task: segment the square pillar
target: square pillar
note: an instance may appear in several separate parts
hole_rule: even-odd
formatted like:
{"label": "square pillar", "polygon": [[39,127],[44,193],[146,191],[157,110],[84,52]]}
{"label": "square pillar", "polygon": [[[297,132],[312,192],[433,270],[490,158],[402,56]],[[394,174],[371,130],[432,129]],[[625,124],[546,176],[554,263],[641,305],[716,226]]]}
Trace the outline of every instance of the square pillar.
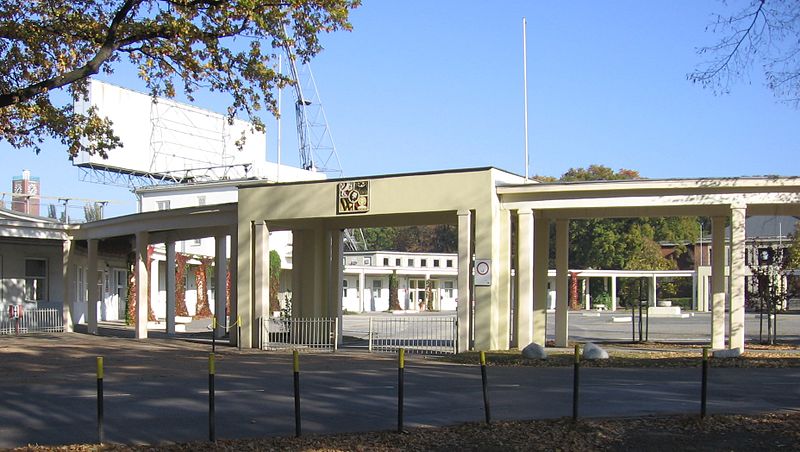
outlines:
{"label": "square pillar", "polygon": [[235,325],[230,329],[229,341],[231,345],[238,346],[239,326],[237,322],[239,318],[238,309],[238,293],[237,289],[238,273],[238,225],[231,227],[230,236],[230,252],[229,269],[231,285],[230,290],[230,313],[231,323]]}
{"label": "square pillar", "polygon": [[253,345],[257,348],[261,347],[262,332],[260,327],[262,319],[265,320],[271,316],[269,309],[269,254],[270,250],[269,245],[269,230],[265,222],[259,222],[254,224],[254,266],[253,273],[254,295],[251,314],[253,323],[252,340]]}
{"label": "square pillar", "polygon": [[611,276],[611,285],[610,289],[611,303],[611,311],[616,311],[617,307],[617,277],[615,276]]}
{"label": "square pillar", "polygon": [[742,205],[732,206],[731,215],[730,294],[729,333],[729,349],[738,349],[744,353],[745,339],[745,309],[744,305],[745,279],[745,229],[746,207]]}
{"label": "square pillar", "polygon": [[226,324],[230,323],[226,317],[226,286],[227,264],[227,235],[218,235],[215,239],[215,305],[214,314],[217,319],[217,327],[214,333],[217,338],[224,337]]}
{"label": "square pillar", "polygon": [[291,294],[292,308],[292,316],[301,317],[305,315],[301,301],[303,297],[303,290],[304,286],[302,277],[304,269],[304,252],[306,237],[305,231],[299,230],[292,230],[292,290]]}
{"label": "square pillar", "polygon": [[329,317],[338,319],[337,343],[342,344],[343,322],[342,302],[343,290],[343,261],[344,243],[342,230],[336,230],[331,233],[332,242],[331,243],[332,250],[330,274],[331,274],[329,286],[332,292],[329,297]]}
{"label": "square pillar", "polygon": [[136,261],[135,272],[136,290],[135,335],[136,339],[146,339],[148,335],[147,325],[148,321],[148,299],[147,295],[150,289],[150,283],[149,270],[147,264],[147,259],[149,240],[149,235],[147,231],[140,231],[136,233]]}
{"label": "square pillar", "polygon": [[558,219],[556,222],[556,284],[555,343],[556,347],[568,347],[568,321],[569,299],[569,272],[568,268],[569,248],[569,219]]}
{"label": "square pillar", "polygon": [[166,294],[166,331],[168,335],[173,336],[176,332],[175,322],[176,312],[176,251],[175,242],[170,240],[165,243],[166,253],[166,263],[165,288]]}
{"label": "square pillar", "polygon": [[96,239],[89,239],[87,242],[87,251],[88,255],[87,264],[87,280],[88,288],[87,310],[86,314],[88,330],[88,334],[98,334],[98,318],[97,314],[98,308],[98,303],[100,296],[98,273],[98,247],[99,241]]}
{"label": "square pillar", "polygon": [[457,351],[462,352],[470,349],[471,329],[470,316],[471,318],[472,294],[471,280],[472,264],[472,215],[470,210],[461,210],[457,212],[458,216],[458,273],[457,282],[458,288],[457,311],[458,324],[457,343]]}
{"label": "square pillar", "polygon": [[237,314],[241,319],[241,325],[237,332],[241,340],[240,347],[245,348],[253,348],[252,334],[254,323],[251,306],[252,301],[255,297],[255,257],[256,253],[255,240],[255,221],[250,221],[246,226],[238,229],[237,234],[238,246],[233,248],[237,249],[236,284],[236,308]]}
{"label": "square pillar", "polygon": [[74,250],[74,241],[70,239],[63,241],[62,248],[62,280],[63,290],[62,321],[65,332],[74,332],[73,316],[74,306],[76,300],[76,276],[75,265],[73,264]]}
{"label": "square pillar", "polygon": [[510,345],[511,311],[511,211],[503,209],[496,212],[497,218],[493,234],[496,238],[497,245],[492,254],[492,268],[493,278],[491,304],[492,308],[492,350],[508,350]]}
{"label": "square pillar", "polygon": [[548,293],[549,245],[550,230],[549,225],[549,220],[542,215],[538,213],[534,215],[534,246],[533,305],[533,337],[532,341],[544,347],[546,340],[547,311]]}
{"label": "square pillar", "polygon": [[725,217],[716,216],[712,218],[712,260],[711,283],[712,300],[711,333],[711,347],[714,349],[723,349],[725,345],[725,250]]}
{"label": "square pillar", "polygon": [[527,209],[518,211],[517,251],[516,286],[517,291],[516,298],[516,312],[517,348],[522,349],[533,341],[533,270],[534,266],[533,245],[533,215],[531,210]]}
{"label": "square pillar", "polygon": [[649,280],[648,289],[648,300],[649,306],[654,307],[656,306],[657,298],[657,278],[654,273]]}

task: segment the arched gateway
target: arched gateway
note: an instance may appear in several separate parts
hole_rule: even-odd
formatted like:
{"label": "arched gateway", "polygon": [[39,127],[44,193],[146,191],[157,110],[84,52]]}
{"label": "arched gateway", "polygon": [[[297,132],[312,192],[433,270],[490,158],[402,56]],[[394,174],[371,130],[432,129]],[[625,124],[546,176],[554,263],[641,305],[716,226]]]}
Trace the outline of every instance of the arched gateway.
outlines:
{"label": "arched gateway", "polygon": [[[250,347],[258,340],[254,320],[266,313],[269,287],[254,282],[265,281],[270,231],[289,230],[293,231],[293,304],[299,316],[337,316],[341,313],[342,230],[346,228],[430,224],[450,224],[458,226],[458,316],[459,322],[458,349],[509,349],[509,330],[515,327],[520,345],[532,341],[544,343],[548,260],[549,222],[556,223],[556,346],[566,346],[568,337],[567,311],[568,295],[568,231],[570,219],[608,217],[673,216],[710,216],[713,220],[713,249],[725,249],[725,223],[731,222],[730,260],[715,252],[712,264],[712,347],[718,348],[744,349],[745,216],[750,215],[800,215],[800,179],[783,177],[620,181],[540,184],[494,168],[449,171],[282,184],[246,183],[239,186],[238,225],[238,314],[243,317],[242,346]],[[726,290],[726,266],[730,275],[730,290]],[[512,285],[512,255],[516,257],[514,279]],[[726,297],[730,307],[726,324]],[[518,292],[512,298],[512,286]]]}

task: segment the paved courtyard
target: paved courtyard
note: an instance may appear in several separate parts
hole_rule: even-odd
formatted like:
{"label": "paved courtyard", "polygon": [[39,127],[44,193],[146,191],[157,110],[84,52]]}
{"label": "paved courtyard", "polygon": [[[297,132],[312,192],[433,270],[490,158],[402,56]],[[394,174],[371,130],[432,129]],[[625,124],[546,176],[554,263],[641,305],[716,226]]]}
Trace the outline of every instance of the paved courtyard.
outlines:
{"label": "paved courtyard", "polygon": [[[47,444],[95,442],[95,356],[105,356],[105,399],[106,439],[111,442],[146,443],[199,440],[207,439],[207,359],[210,349],[209,342],[157,338],[144,341],[118,337],[101,337],[74,333],[0,338],[0,448],[34,443]],[[396,427],[397,368],[394,356],[346,350],[337,353],[301,354],[301,375],[303,430],[308,433],[378,430],[390,430]],[[235,438],[294,434],[291,355],[219,347],[217,365],[217,438]],[[660,413],[691,413],[699,411],[700,369],[586,369],[582,372],[581,416],[635,416]],[[408,356],[406,369],[405,408],[407,426],[442,425],[483,419],[480,372],[478,367],[443,363],[434,359]],[[492,415],[497,419],[551,418],[571,415],[572,370],[568,368],[489,368]],[[800,369],[714,369],[711,374],[709,412],[747,412],[800,409]],[[104,330],[108,334],[124,335],[120,331]]]}

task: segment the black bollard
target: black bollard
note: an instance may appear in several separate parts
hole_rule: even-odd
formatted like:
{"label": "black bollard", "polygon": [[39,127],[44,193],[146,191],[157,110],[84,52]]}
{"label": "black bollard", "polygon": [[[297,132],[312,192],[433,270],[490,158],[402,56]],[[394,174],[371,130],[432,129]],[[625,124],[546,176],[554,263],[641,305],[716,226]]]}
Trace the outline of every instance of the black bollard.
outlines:
{"label": "black bollard", "polygon": [[103,363],[103,357],[96,357],[97,367],[97,428],[98,444],[104,444],[104,409],[103,380],[104,376]]}
{"label": "black bollard", "polygon": [[485,351],[481,351],[480,354],[481,372],[482,378],[483,398],[485,410],[485,420],[487,424],[491,423],[490,407],[488,393],[488,386]]}

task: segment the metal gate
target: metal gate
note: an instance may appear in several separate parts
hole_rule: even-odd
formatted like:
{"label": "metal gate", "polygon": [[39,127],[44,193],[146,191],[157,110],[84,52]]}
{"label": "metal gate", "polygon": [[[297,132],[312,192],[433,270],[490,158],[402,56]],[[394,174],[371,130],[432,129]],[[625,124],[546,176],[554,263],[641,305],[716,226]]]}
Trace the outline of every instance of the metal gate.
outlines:
{"label": "metal gate", "polygon": [[261,334],[261,350],[284,350],[301,349],[325,351],[336,351],[338,347],[338,318],[298,318],[294,317],[278,318],[259,318],[259,322]]}
{"label": "metal gate", "polygon": [[390,317],[370,317],[368,337],[370,351],[394,352],[401,348],[411,353],[430,354],[455,354],[457,350],[458,325],[456,316],[409,316],[396,318]]}

